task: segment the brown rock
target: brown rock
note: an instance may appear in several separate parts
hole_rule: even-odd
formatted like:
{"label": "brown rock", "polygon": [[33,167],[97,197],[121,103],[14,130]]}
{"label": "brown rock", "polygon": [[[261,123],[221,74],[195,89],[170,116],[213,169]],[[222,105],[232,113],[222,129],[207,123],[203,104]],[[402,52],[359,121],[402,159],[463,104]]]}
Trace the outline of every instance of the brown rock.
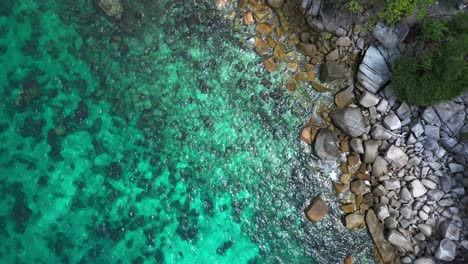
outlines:
{"label": "brown rock", "polygon": [[312,57],[316,55],[317,53],[317,49],[315,45],[313,44],[298,43],[297,47],[300,52],[306,56],[310,56]]}
{"label": "brown rock", "polygon": [[347,173],[342,173],[344,174],[341,174],[340,178],[340,182],[344,184],[349,184],[350,181],[352,177],[352,175]]}
{"label": "brown rock", "polygon": [[364,217],[365,216],[354,213],[350,214],[345,217],[345,224],[348,229],[353,229],[360,228],[364,227]]}
{"label": "brown rock", "polygon": [[316,65],[319,61],[320,60],[316,57],[313,57],[310,61],[311,64]]}
{"label": "brown rock", "polygon": [[297,63],[299,62],[289,62],[287,66],[290,70],[295,71],[297,70],[299,64]]}
{"label": "brown rock", "polygon": [[347,256],[346,258],[345,256],[344,264],[353,264],[353,261],[352,256]]}
{"label": "brown rock", "polygon": [[112,17],[120,20],[121,19],[124,8],[120,0],[99,0],[98,2],[97,0],[97,5],[110,17]]}
{"label": "brown rock", "polygon": [[375,244],[376,248],[376,252],[378,252],[383,262],[389,264],[394,263],[397,256],[392,245],[385,239],[384,234],[384,224],[380,222],[375,213],[373,209],[369,209],[366,214],[366,222],[367,228]]}
{"label": "brown rock", "polygon": [[292,92],[294,92],[296,89],[296,85],[297,87],[296,81],[293,79],[289,79],[287,83],[287,89]]}
{"label": "brown rock", "polygon": [[295,77],[295,80],[298,82],[312,82],[316,80],[315,72],[311,71],[307,71],[309,72],[298,72]]}
{"label": "brown rock", "polygon": [[338,195],[345,192],[345,191],[349,190],[349,184],[343,184],[335,182],[333,182],[333,186],[336,194]]}
{"label": "brown rock", "polygon": [[255,37],[255,49],[258,54],[262,56],[264,56],[268,54],[270,50],[270,47],[267,42],[265,42],[262,38],[258,37]]}
{"label": "brown rock", "polygon": [[253,16],[252,12],[247,12],[243,14],[243,21],[245,25],[251,25],[255,22]]}
{"label": "brown rock", "polygon": [[259,23],[257,26],[257,32],[258,32],[264,35],[270,35],[272,32],[273,31],[270,25],[266,23]]}
{"label": "brown rock", "polygon": [[265,6],[261,3],[257,2],[259,1],[253,0],[248,0],[249,3],[251,7],[251,9],[255,11],[260,10],[265,8]]}
{"label": "brown rock", "polygon": [[314,81],[313,85],[312,85],[314,89],[320,92],[329,92],[334,90],[330,88],[329,88],[322,84],[315,82]]}
{"label": "brown rock", "polygon": [[348,88],[342,91],[338,92],[335,96],[335,103],[339,108],[343,108],[347,106],[352,102],[353,98],[353,89],[352,87],[348,87]]}
{"label": "brown rock", "polygon": [[267,42],[270,47],[273,48],[277,45],[274,39],[270,36],[269,35],[266,39]]}
{"label": "brown rock", "polygon": [[276,70],[276,65],[274,60],[273,57],[271,57],[263,61],[263,65],[268,72],[270,73]]}
{"label": "brown rock", "polygon": [[356,211],[356,207],[355,204],[347,204],[349,205],[345,205],[341,206],[341,210],[346,213],[352,213]]}
{"label": "brown rock", "polygon": [[287,60],[287,57],[285,52],[283,48],[279,45],[277,45],[274,50],[273,54],[278,61],[282,62]]}
{"label": "brown rock", "polygon": [[277,27],[276,30],[276,34],[278,39],[282,38],[283,34],[283,32],[281,28],[279,27]]}
{"label": "brown rock", "polygon": [[259,23],[262,22],[269,17],[270,13],[270,11],[266,9],[261,9],[254,12],[254,16],[255,20]]}
{"label": "brown rock", "polygon": [[348,165],[353,167],[357,165],[360,161],[360,159],[359,155],[355,154],[350,154],[352,155],[348,155],[347,159],[348,163]]}
{"label": "brown rock", "polygon": [[345,153],[350,151],[350,147],[349,142],[347,139],[341,139],[340,142],[340,149],[339,147],[340,152]]}
{"label": "brown rock", "polygon": [[304,64],[304,69],[307,71],[313,71],[315,70],[315,66],[311,64]]}
{"label": "brown rock", "polygon": [[223,9],[229,6],[229,5],[231,1],[229,0],[216,0],[215,5],[216,3],[216,8],[219,10]]}
{"label": "brown rock", "polygon": [[310,124],[310,125],[305,126],[301,132],[301,134],[300,136],[302,140],[308,144],[312,144],[313,141],[319,129],[319,127],[315,126]]}
{"label": "brown rock", "polygon": [[320,196],[318,196],[313,199],[308,207],[305,211],[306,214],[310,221],[314,222],[315,223],[321,220],[328,214],[329,208],[325,203]]}

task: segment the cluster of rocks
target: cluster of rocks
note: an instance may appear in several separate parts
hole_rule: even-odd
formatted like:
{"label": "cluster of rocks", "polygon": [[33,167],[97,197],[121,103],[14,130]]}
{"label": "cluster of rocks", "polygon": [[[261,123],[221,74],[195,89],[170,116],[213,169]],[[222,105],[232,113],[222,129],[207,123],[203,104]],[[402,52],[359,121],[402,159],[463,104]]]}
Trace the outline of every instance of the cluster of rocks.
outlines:
{"label": "cluster of rocks", "polygon": [[468,226],[468,217],[463,209],[468,203],[464,193],[467,186],[468,142],[460,136],[468,132],[468,94],[432,107],[421,108],[410,106],[397,100],[388,88],[380,90],[386,82],[380,81],[382,76],[389,75],[387,60],[380,52],[386,48],[382,44],[378,47],[372,46],[366,52],[359,70],[372,65],[373,74],[367,73],[366,78],[372,77],[371,81],[363,85],[358,74],[356,89],[348,88],[336,94],[335,101],[339,109],[330,113],[331,128],[311,129],[310,124],[301,134],[316,133],[313,143],[316,155],[325,160],[339,161],[343,152],[347,155],[346,161],[340,165],[341,175],[340,182],[334,183],[335,192],[341,196],[342,210],[347,213],[345,224],[349,229],[363,227],[365,222],[376,245],[376,249],[384,263],[394,263],[398,261],[405,263],[429,263],[432,258],[447,261],[452,261],[468,249],[467,230],[462,228]]}

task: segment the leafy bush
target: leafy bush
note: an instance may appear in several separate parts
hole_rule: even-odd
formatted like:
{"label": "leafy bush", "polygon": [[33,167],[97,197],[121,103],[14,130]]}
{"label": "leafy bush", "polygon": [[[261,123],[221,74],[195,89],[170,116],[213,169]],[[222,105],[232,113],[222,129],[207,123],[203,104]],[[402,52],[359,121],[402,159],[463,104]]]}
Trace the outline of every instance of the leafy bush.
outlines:
{"label": "leafy bush", "polygon": [[446,22],[442,20],[438,20],[432,21],[434,20],[430,21],[426,21],[423,26],[421,33],[421,35],[424,41],[441,41],[446,31],[448,30]]}
{"label": "leafy bush", "polygon": [[393,25],[405,17],[413,14],[417,11],[417,15],[421,17],[424,16],[426,8],[429,4],[433,4],[436,0],[387,0],[384,9],[379,13],[379,17],[389,25]]}
{"label": "leafy bush", "polygon": [[360,3],[356,0],[352,0],[346,4],[346,6],[350,12],[354,14],[358,14],[362,12],[363,10],[363,9]]}
{"label": "leafy bush", "polygon": [[434,48],[426,51],[415,58],[401,58],[395,62],[393,68],[392,86],[397,96],[401,99],[412,104],[424,106],[431,105],[442,101],[451,99],[468,90],[468,14],[463,13],[450,22],[449,21],[446,39]]}

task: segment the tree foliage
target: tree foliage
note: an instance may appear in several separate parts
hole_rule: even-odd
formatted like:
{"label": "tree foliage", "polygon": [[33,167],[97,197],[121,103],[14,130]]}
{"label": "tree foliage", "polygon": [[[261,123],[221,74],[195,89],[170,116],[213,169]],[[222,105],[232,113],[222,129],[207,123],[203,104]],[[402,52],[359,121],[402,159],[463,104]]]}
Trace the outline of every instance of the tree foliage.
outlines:
{"label": "tree foliage", "polygon": [[[447,33],[443,41],[437,37],[441,41],[435,45],[430,43],[434,48],[425,51],[415,58],[401,58],[395,62],[393,68],[392,86],[398,97],[406,102],[417,105],[425,106],[434,104],[442,101],[451,99],[468,90],[468,14],[462,13],[448,23]],[[434,38],[421,37],[426,41],[433,41]]]}

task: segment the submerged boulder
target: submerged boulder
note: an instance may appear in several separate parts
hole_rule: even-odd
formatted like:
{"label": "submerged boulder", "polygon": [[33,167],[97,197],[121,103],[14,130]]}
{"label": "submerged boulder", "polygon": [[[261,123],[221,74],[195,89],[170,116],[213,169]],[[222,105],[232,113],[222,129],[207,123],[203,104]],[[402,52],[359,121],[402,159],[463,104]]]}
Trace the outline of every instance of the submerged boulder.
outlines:
{"label": "submerged boulder", "polygon": [[364,120],[361,111],[357,108],[346,108],[344,109],[340,109],[331,113],[331,117],[333,124],[346,134],[351,137],[358,137],[365,133],[366,131]]}
{"label": "submerged boulder", "polygon": [[316,154],[322,159],[330,161],[337,161],[340,157],[340,153],[338,149],[338,138],[328,129],[320,129],[316,137],[314,145],[314,149]]}
{"label": "submerged boulder", "polygon": [[112,17],[117,19],[121,19],[124,9],[122,4],[120,0],[97,0],[97,5],[110,17]]}
{"label": "submerged boulder", "polygon": [[321,220],[328,214],[329,208],[325,203],[320,196],[317,196],[311,201],[309,205],[306,209],[305,212],[309,220],[315,223]]}

